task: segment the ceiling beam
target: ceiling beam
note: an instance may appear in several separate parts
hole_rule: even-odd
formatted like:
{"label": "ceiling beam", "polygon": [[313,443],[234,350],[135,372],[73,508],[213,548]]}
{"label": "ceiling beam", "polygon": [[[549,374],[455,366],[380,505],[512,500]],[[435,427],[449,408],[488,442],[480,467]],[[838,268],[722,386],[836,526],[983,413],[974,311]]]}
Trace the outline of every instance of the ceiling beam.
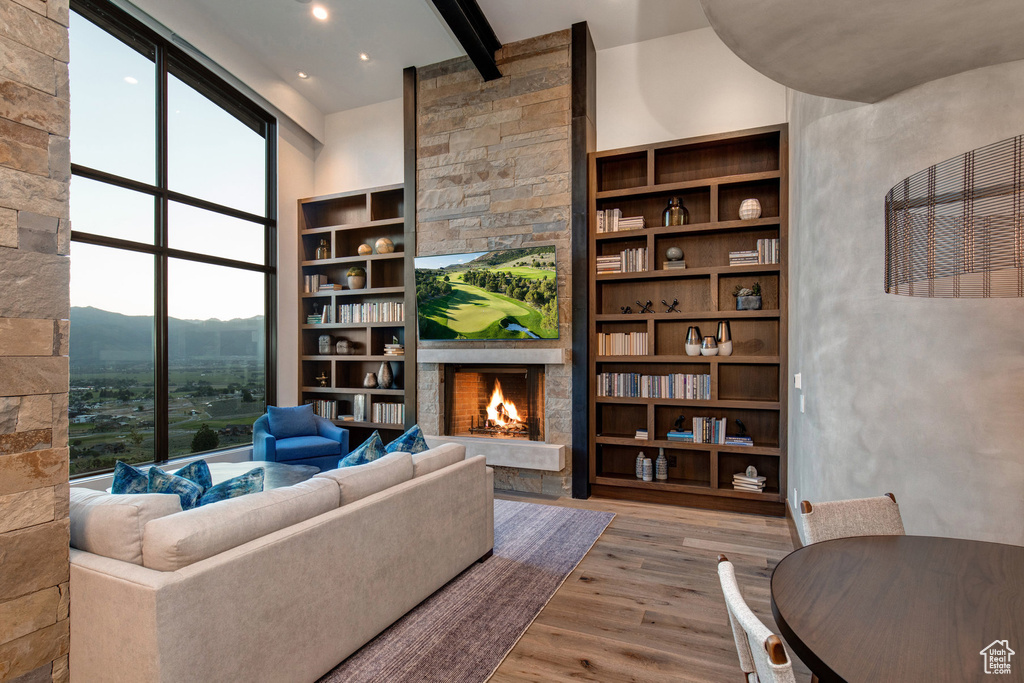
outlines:
{"label": "ceiling beam", "polygon": [[486,82],[502,76],[493,54],[501,48],[501,44],[479,6],[475,0],[431,0]]}

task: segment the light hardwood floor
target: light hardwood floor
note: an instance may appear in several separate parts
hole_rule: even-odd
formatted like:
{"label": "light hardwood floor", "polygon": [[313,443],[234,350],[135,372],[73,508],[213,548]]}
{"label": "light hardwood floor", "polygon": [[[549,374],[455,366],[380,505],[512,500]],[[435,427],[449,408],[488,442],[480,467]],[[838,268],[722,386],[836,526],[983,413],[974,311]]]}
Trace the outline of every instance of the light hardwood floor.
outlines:
{"label": "light hardwood floor", "polygon": [[[771,615],[769,584],[772,568],[794,548],[786,519],[594,498],[583,500],[545,498],[497,492],[497,498],[615,512],[616,517],[505,659],[492,678],[493,683],[528,681],[674,682],[687,681],[741,681],[741,674],[716,570],[718,553],[723,553],[734,563],[743,594],[751,608],[774,632],[779,633]],[[794,658],[797,681],[810,681],[810,671]]]}

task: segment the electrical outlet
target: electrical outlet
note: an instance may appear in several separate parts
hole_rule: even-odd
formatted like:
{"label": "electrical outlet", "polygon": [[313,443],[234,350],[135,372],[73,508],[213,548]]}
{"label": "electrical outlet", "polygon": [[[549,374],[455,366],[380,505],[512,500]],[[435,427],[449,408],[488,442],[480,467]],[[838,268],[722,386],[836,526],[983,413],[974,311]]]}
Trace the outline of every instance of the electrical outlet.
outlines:
{"label": "electrical outlet", "polygon": [[677,466],[677,456],[673,455],[669,455],[667,458],[669,468],[673,468]]}
{"label": "electrical outlet", "polygon": [[795,373],[794,377],[795,389],[802,389],[802,373]]}
{"label": "electrical outlet", "polygon": [[799,501],[798,492],[796,487],[794,487],[793,490],[793,506],[795,507],[797,506]]}

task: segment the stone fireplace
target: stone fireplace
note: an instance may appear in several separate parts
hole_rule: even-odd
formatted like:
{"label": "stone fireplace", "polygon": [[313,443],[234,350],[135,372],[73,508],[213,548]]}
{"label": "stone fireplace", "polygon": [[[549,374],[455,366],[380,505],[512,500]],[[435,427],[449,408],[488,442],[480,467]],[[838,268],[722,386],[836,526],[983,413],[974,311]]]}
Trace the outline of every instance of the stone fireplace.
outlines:
{"label": "stone fireplace", "polygon": [[444,436],[465,436],[501,439],[522,439],[530,441],[544,441],[544,368],[541,364],[528,366],[459,364],[445,364]]}

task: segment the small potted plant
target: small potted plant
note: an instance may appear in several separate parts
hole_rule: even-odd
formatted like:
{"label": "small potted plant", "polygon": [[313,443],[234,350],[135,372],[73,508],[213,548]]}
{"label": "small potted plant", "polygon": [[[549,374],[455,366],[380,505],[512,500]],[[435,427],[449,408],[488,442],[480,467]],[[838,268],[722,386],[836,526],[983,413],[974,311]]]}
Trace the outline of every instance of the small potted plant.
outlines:
{"label": "small potted plant", "polygon": [[366,283],[366,273],[364,268],[357,266],[352,266],[347,272],[347,281],[349,289],[363,289]]}
{"label": "small potted plant", "polygon": [[761,287],[759,283],[755,283],[752,287],[748,288],[737,285],[732,295],[736,298],[736,310],[761,310],[762,306]]}

